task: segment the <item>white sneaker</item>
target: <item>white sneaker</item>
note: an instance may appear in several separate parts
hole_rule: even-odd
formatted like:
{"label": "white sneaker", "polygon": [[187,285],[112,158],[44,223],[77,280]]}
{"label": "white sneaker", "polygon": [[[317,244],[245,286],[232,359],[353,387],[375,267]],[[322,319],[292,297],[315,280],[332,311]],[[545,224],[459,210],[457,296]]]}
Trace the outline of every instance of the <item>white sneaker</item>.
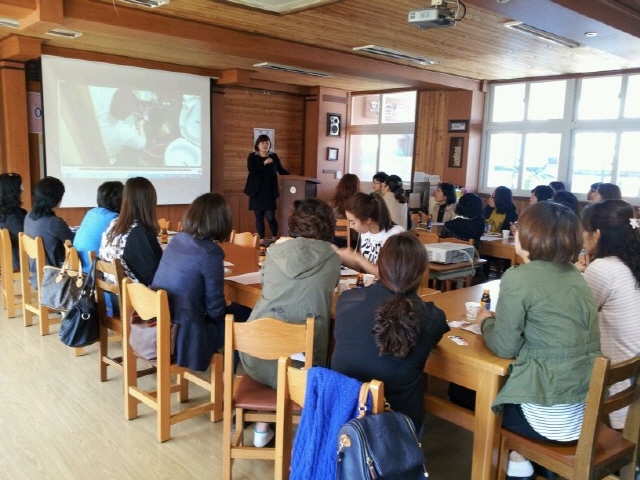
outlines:
{"label": "white sneaker", "polygon": [[253,441],[254,447],[261,448],[265,447],[274,437],[274,431],[270,428],[265,432],[258,432],[254,430],[254,436]]}

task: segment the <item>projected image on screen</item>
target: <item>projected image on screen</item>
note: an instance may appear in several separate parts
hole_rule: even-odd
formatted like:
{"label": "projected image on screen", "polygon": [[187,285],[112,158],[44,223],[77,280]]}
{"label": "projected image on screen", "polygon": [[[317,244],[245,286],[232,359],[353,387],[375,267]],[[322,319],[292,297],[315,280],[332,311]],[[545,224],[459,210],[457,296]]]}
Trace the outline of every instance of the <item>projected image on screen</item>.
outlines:
{"label": "projected image on screen", "polygon": [[[47,174],[60,177],[67,188],[62,206],[92,206],[97,186],[107,179],[125,180],[134,176],[144,176],[150,179],[156,187],[160,203],[189,203],[199,194],[210,191],[209,78],[92,62],[45,56],[43,62],[44,115]],[[78,196],[77,189],[84,192]]]}

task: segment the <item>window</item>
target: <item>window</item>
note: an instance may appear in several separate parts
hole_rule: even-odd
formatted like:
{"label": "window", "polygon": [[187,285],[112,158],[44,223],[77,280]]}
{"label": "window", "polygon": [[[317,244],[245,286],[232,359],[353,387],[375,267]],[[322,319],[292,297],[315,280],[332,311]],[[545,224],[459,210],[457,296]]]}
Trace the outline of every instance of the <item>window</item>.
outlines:
{"label": "window", "polygon": [[390,174],[399,175],[405,183],[411,182],[416,106],[416,91],[411,91],[382,94],[353,96],[351,120],[349,128],[350,147],[349,158],[349,172],[358,175],[363,182],[368,182],[376,172],[382,170]]}
{"label": "window", "polygon": [[500,184],[511,188],[515,195],[527,196],[534,187],[555,180],[563,180],[571,191],[583,199],[593,182],[613,182],[620,186],[624,197],[640,197],[640,163],[636,160],[640,146],[640,74],[560,80],[492,85],[486,106],[481,188],[487,193]]}

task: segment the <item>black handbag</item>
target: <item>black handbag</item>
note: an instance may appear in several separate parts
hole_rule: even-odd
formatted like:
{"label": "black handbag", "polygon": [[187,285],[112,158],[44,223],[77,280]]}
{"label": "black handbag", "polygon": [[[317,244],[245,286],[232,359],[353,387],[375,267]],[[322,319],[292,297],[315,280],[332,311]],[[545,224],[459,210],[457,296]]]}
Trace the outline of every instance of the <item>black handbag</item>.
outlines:
{"label": "black handbag", "polygon": [[76,302],[67,312],[62,319],[59,334],[61,341],[66,345],[72,347],[83,347],[95,343],[99,338],[99,322],[98,311],[95,298],[95,275],[96,261],[93,261],[91,266],[89,275],[87,275],[81,290],[79,299]]}
{"label": "black handbag", "polygon": [[425,458],[411,419],[402,413],[391,411],[373,415],[365,415],[366,410],[365,406],[368,387],[363,399],[361,391],[360,409],[361,414],[356,419],[352,419],[341,427],[338,436],[338,450],[336,476],[336,480],[415,480],[429,478],[424,464]]}
{"label": "black handbag", "polygon": [[68,269],[68,255],[61,268],[46,265],[43,269],[43,276],[40,289],[40,304],[51,309],[65,311],[70,310],[79,299],[86,278],[81,269],[79,271]]}

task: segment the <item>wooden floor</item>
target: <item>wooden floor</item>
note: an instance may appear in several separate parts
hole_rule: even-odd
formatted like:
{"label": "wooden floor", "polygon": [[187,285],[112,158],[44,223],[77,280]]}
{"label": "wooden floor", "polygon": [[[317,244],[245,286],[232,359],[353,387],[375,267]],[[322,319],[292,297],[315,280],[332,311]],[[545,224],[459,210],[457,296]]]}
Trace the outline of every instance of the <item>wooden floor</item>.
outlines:
{"label": "wooden floor", "polygon": [[[156,414],[144,405],[139,408],[140,418],[129,421],[124,418],[124,404],[121,377],[110,371],[108,382],[100,383],[98,373],[97,345],[87,347],[84,357],[74,357],[72,349],[65,346],[58,340],[57,327],[52,328],[52,335],[40,337],[38,326],[24,327],[22,316],[8,319],[4,310],[0,314],[0,479],[137,479],[221,479],[222,422],[212,424],[205,414],[172,427],[173,439],[161,444],[156,441]],[[423,442],[430,478],[436,480],[464,480],[470,477],[471,434],[439,419],[428,417]],[[234,463],[234,480],[258,480],[273,478],[272,462],[257,460],[239,460]],[[194,388],[191,393],[199,395],[198,389]]]}

